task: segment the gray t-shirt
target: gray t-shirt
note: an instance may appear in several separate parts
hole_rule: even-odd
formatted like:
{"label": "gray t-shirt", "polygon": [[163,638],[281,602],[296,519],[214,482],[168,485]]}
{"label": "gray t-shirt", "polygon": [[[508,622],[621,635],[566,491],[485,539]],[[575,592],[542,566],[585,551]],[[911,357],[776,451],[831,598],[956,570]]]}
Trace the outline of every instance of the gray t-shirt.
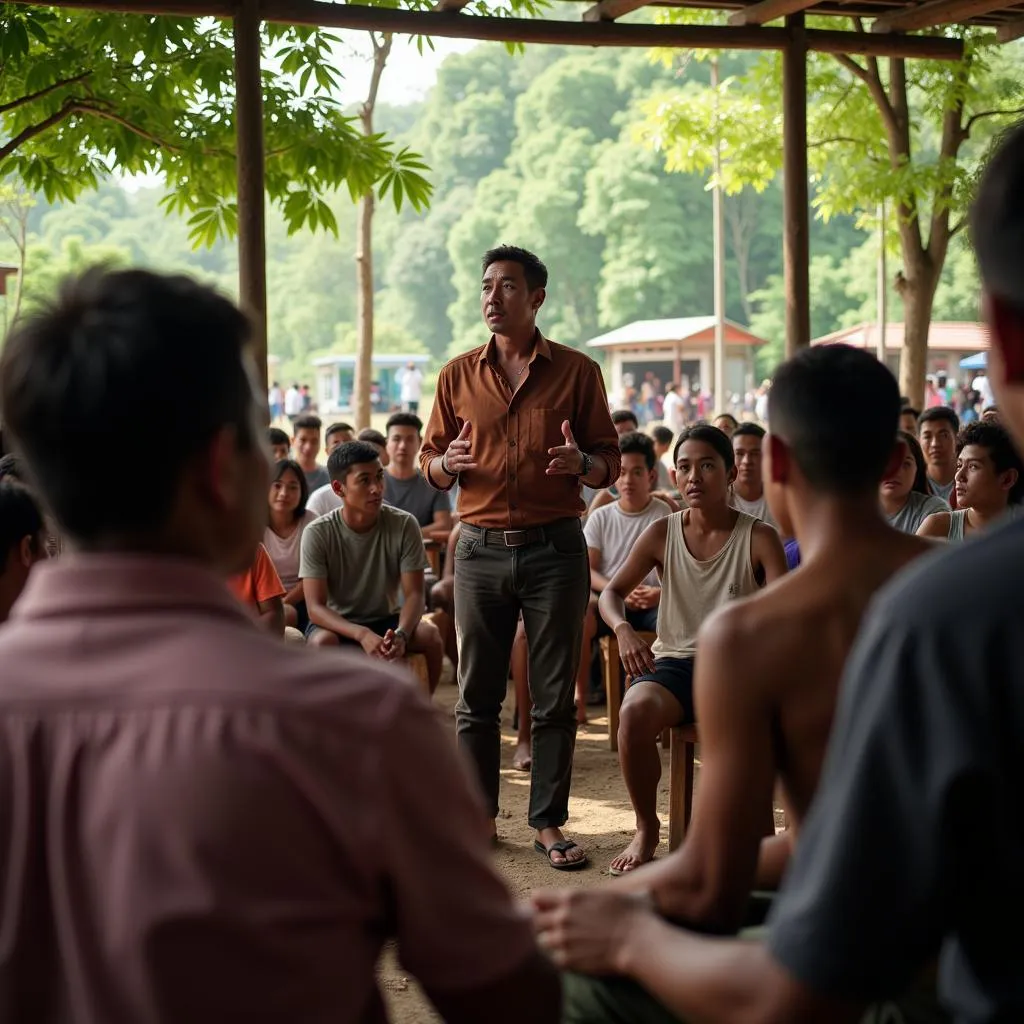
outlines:
{"label": "gray t-shirt", "polygon": [[326,468],[318,465],[314,470],[304,472],[309,489],[311,493],[325,485],[329,485],[331,483],[329,474]]}
{"label": "gray t-shirt", "polygon": [[733,507],[778,530],[778,525],[772,515],[765,495],[754,501],[747,501],[734,491],[731,496],[730,503]]}
{"label": "gray t-shirt", "polygon": [[[831,996],[874,1000],[899,993],[939,949],[939,994],[960,1024],[1024,1020],[1024,757],[1024,665],[1019,646],[1024,627],[1024,522],[1017,521],[983,534],[970,545],[940,550],[905,572],[877,598],[848,661],[821,783],[769,922],[769,946],[775,959],[806,986]],[[985,581],[964,600],[964,580]]]}
{"label": "gray t-shirt", "polygon": [[916,491],[911,491],[907,502],[901,510],[894,516],[888,517],[888,521],[893,528],[908,534],[915,534],[927,516],[939,512],[949,512],[949,504],[937,495],[926,495]]}
{"label": "gray t-shirt", "polygon": [[937,483],[929,477],[928,482],[932,494],[939,497],[947,503],[947,505],[951,505],[951,500],[955,485],[955,478],[946,485]]}
{"label": "gray t-shirt", "polygon": [[428,483],[419,471],[412,477],[407,479],[397,479],[385,470],[384,479],[384,497],[389,504],[413,515],[421,527],[433,525],[435,512],[451,512],[451,500],[447,492],[437,490]]}
{"label": "gray t-shirt", "polygon": [[425,570],[429,566],[419,526],[414,518],[401,510],[382,505],[376,527],[365,533],[356,532],[345,524],[342,510],[334,510],[308,524],[304,530],[301,543],[300,577],[304,579],[326,579],[328,588],[328,608],[350,621],[363,624],[396,614],[400,606],[401,573]]}

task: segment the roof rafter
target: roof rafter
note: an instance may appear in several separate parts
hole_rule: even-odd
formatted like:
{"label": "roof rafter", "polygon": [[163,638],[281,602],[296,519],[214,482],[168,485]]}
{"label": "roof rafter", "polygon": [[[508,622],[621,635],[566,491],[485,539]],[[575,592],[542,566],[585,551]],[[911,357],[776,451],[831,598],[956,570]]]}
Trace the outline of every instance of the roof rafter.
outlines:
{"label": "roof rafter", "polygon": [[761,1],[734,13],[730,17],[727,22],[733,26],[762,25],[773,20],[803,11],[815,4],[818,0],[761,0]]}
{"label": "roof rafter", "polygon": [[998,10],[1006,8],[1007,0],[929,0],[931,1],[882,15],[872,23],[872,32],[879,33],[904,32],[959,22]]}
{"label": "roof rafter", "polygon": [[585,10],[581,19],[586,22],[612,21],[635,10],[648,5],[649,0],[600,0],[595,5]]}
{"label": "roof rafter", "polygon": [[1024,36],[1024,16],[1003,24],[997,30],[997,40],[1001,43],[1008,43]]}

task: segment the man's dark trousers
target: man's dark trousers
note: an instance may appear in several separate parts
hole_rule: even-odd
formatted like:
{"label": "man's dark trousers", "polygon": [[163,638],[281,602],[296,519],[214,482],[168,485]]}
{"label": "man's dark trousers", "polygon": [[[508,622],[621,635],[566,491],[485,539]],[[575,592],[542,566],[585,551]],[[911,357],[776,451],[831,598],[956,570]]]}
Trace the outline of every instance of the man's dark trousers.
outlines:
{"label": "man's dark trousers", "polygon": [[460,653],[459,668],[460,699],[456,709],[458,741],[476,766],[491,817],[498,814],[500,754],[500,711],[506,692],[512,647],[521,611],[528,641],[533,744],[529,825],[534,828],[561,827],[567,820],[576,727],[574,692],[584,617],[590,593],[589,558],[580,520],[573,517],[527,532],[532,541],[518,546],[505,546],[524,540],[524,531],[482,530],[464,521],[455,553],[455,614]]}

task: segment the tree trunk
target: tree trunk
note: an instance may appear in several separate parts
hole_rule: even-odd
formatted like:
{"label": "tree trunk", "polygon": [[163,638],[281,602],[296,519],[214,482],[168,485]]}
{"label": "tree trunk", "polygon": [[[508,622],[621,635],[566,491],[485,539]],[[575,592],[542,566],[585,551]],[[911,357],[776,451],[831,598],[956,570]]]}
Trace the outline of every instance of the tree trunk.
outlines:
{"label": "tree trunk", "polygon": [[899,380],[901,393],[909,398],[911,405],[918,409],[923,409],[928,349],[928,341],[934,298],[941,270],[923,258],[907,278],[900,274],[897,278],[897,288],[904,303],[904,341],[901,353]]}
{"label": "tree trunk", "polygon": [[358,285],[357,304],[357,355],[354,380],[354,398],[353,411],[356,429],[360,430],[370,427],[372,410],[371,395],[374,330],[374,313],[372,235],[372,226],[375,204],[373,192],[369,192],[360,199],[357,249],[356,256]]}
{"label": "tree trunk", "polygon": [[[371,387],[373,376],[374,312],[374,289],[372,243],[372,230],[376,199],[371,188],[360,200],[358,232],[356,255],[358,288],[357,297],[357,352],[353,390],[353,411],[356,429],[361,430],[370,427],[372,414]],[[373,118],[381,77],[391,50],[393,38],[392,33],[370,33],[373,49],[373,70],[367,97],[360,111],[361,128],[365,136],[373,135]]]}

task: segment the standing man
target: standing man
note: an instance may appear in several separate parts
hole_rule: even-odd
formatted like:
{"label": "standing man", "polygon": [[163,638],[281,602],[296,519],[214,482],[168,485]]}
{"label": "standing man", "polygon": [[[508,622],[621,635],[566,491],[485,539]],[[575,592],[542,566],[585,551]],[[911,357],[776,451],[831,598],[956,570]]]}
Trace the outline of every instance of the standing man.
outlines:
{"label": "standing man", "polygon": [[423,374],[414,361],[410,361],[400,373],[399,379],[400,389],[400,399],[405,413],[416,415],[422,398],[422,392]]}
{"label": "standing man", "polygon": [[545,339],[536,326],[536,315],[544,301],[548,270],[535,255],[517,247],[503,246],[484,254],[481,299],[482,316],[493,334],[486,344],[453,360],[442,369],[420,459],[424,476],[443,491],[459,480],[462,530],[455,552],[455,614],[461,649],[457,714],[459,742],[476,765],[492,819],[499,812],[500,714],[517,621],[522,612],[528,641],[533,730],[530,825],[537,830],[537,847],[557,870],[574,870],[587,864],[586,854],[560,832],[567,819],[576,726],[573,692],[590,586],[587,549],[580,521],[585,508],[580,496],[581,485],[605,487],[619,476],[620,455],[600,369],[585,354]]}
{"label": "standing man", "polygon": [[686,403],[680,395],[678,383],[674,382],[669,384],[666,390],[663,407],[663,418],[666,426],[675,434],[682,430],[685,422]]}
{"label": "standing man", "polygon": [[296,418],[302,414],[302,397],[297,383],[293,383],[285,394],[284,401],[284,408],[285,414],[293,424]]}
{"label": "standing man", "polygon": [[268,396],[268,400],[271,423],[275,422],[281,415],[283,411],[284,399],[284,394],[278,381],[274,381],[270,389]]}

